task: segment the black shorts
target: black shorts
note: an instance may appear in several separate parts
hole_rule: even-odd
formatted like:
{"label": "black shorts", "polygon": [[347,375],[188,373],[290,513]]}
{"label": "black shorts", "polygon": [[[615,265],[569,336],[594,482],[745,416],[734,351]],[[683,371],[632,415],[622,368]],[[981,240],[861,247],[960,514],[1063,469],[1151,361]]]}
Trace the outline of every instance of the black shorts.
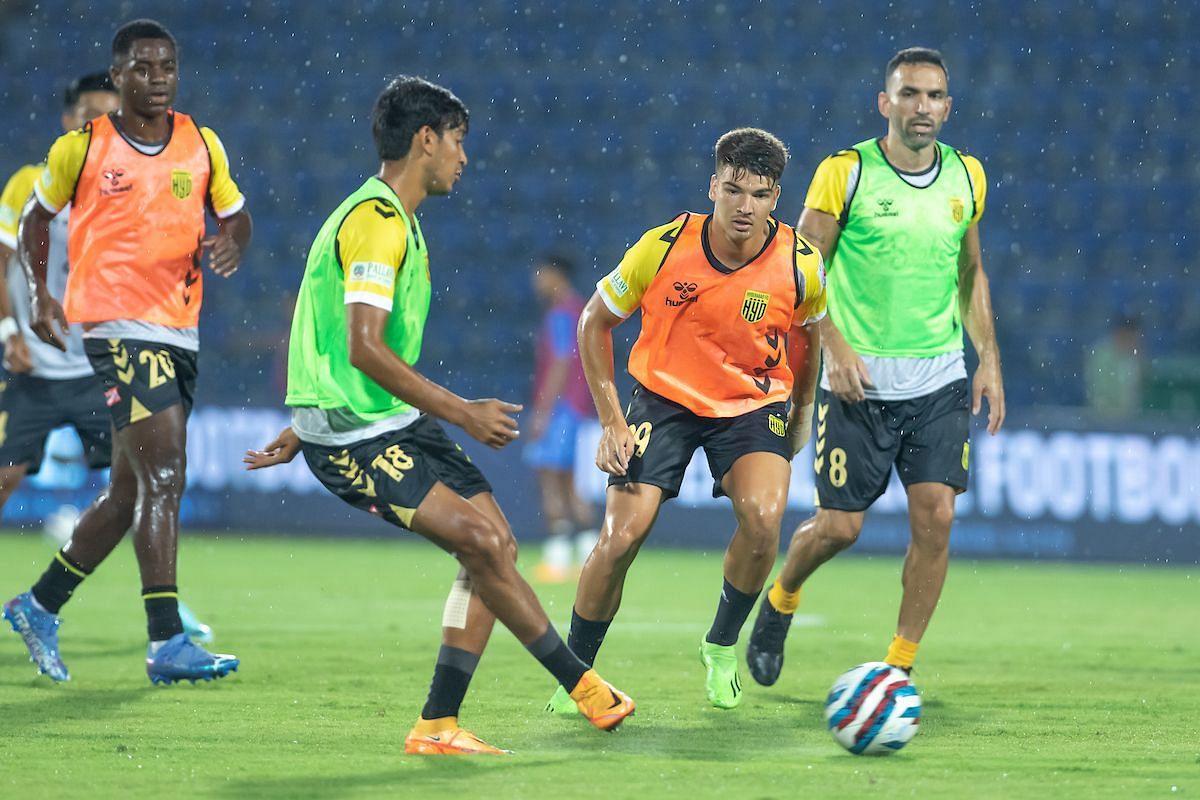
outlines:
{"label": "black shorts", "polygon": [[867,400],[854,404],[845,403],[829,392],[823,392],[817,411],[815,474],[818,506],[846,511],[864,511],[887,489],[893,464],[904,486],[924,482],[947,484],[961,493],[967,488],[969,445],[969,400],[966,380],[958,380],[926,396],[898,401]]}
{"label": "black shorts", "polygon": [[85,351],[94,370],[103,382],[103,399],[109,410],[113,424],[118,430],[178,404],[182,405],[185,416],[189,416],[193,405],[199,355],[194,351],[159,343],[130,339],[84,339]]}
{"label": "black shorts", "polygon": [[323,485],[339,498],[353,506],[377,515],[397,526],[410,529],[412,517],[422,501],[436,483],[441,482],[467,500],[480,493],[492,491],[492,487],[460,447],[450,439],[435,419],[422,414],[412,425],[370,439],[344,446],[326,446],[302,442],[302,452],[311,471]]}
{"label": "black shorts", "polygon": [[776,453],[789,462],[791,457],[786,436],[786,412],[784,403],[774,403],[739,416],[728,418],[708,418],[697,415],[684,407],[658,395],[639,385],[635,385],[626,415],[636,446],[625,476],[609,476],[608,486],[639,483],[657,486],[663,490],[665,500],[678,495],[686,469],[696,449],[703,446],[714,482],[713,497],[724,496],[721,481],[737,459],[750,453],[763,452]]}
{"label": "black shorts", "polygon": [[94,375],[71,379],[49,379],[13,374],[0,383],[0,466],[27,465],[27,474],[35,474],[40,470],[47,437],[52,430],[63,425],[72,425],[81,439],[88,468],[98,469],[110,466],[112,450],[112,422],[104,405],[102,380]]}

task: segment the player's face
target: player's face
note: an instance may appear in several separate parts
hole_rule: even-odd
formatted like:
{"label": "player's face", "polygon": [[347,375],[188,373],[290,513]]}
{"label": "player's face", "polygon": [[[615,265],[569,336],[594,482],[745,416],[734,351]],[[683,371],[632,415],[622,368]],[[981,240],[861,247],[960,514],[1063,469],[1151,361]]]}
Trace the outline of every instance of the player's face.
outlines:
{"label": "player's face", "polygon": [[949,116],[952,100],[948,93],[946,74],[939,66],[932,64],[900,64],[888,78],[884,92],[880,92],[878,100],[879,112],[889,120],[889,129],[898,133],[903,143],[912,150],[921,150],[935,142],[942,127]]}
{"label": "player's face", "polygon": [[448,128],[440,136],[435,138],[433,149],[433,157],[429,174],[428,194],[433,195],[448,195],[462,175],[462,171],[468,161],[465,151],[464,142],[466,131],[461,128]]}
{"label": "player's face", "polygon": [[112,67],[110,73],[125,106],[140,116],[156,117],[166,112],[174,102],[177,90],[178,80],[176,51],[170,41],[161,39],[139,39],[132,44],[128,58]]}
{"label": "player's face", "polygon": [[764,229],[780,195],[781,186],[766,176],[755,175],[743,170],[739,172],[729,165],[723,165],[718,173],[711,177],[709,197],[714,203],[713,221],[732,243],[738,244],[747,240]]}
{"label": "player's face", "polygon": [[101,90],[81,93],[74,107],[63,115],[62,122],[64,131],[70,131],[81,127],[87,122],[98,117],[115,111],[119,106],[119,96],[114,92]]}

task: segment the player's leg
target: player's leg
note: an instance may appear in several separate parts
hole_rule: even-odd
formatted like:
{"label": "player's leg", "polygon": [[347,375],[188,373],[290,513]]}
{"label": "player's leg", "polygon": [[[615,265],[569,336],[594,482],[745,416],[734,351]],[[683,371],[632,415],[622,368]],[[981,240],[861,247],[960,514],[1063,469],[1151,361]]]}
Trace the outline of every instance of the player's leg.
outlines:
{"label": "player's leg", "polygon": [[[634,387],[626,418],[635,437],[635,448],[624,476],[610,476],[599,538],[583,566],[573,609],[568,644],[585,662],[592,664],[620,605],[626,574],[651,529],[662,502],[678,494],[687,467],[701,439],[705,422],[684,408],[648,391],[640,385]],[[561,710],[561,694],[551,701],[551,711]]]}
{"label": "player's leg", "polygon": [[[39,671],[58,681],[67,680],[70,674],[61,658],[58,642],[59,611],[91,569],[78,562],[63,549],[56,553],[45,571],[31,588],[5,603],[3,614],[15,632],[21,636]],[[8,465],[10,489],[15,488],[20,476],[39,471],[48,433],[64,421],[51,393],[55,382],[24,376],[12,376],[0,397],[0,463]]]}
{"label": "player's leg", "polygon": [[[653,526],[663,499],[663,488],[641,483],[626,483],[608,486],[605,514],[598,539],[583,566],[572,611],[568,640],[568,647],[588,665],[593,665],[620,605],[627,572]],[[553,713],[571,715],[577,713],[576,705],[560,686],[548,702],[547,710]]]}
{"label": "player's leg", "polygon": [[534,569],[535,578],[542,583],[560,583],[569,580],[572,561],[572,536],[575,530],[567,498],[562,493],[562,471],[557,469],[541,468],[536,470],[547,536],[542,548],[542,558]]}
{"label": "player's leg", "polygon": [[800,600],[801,586],[818,568],[858,540],[867,508],[885,491],[900,442],[893,421],[884,404],[869,400],[848,404],[825,392],[818,407],[815,472],[818,507],[816,514],[799,525],[791,538],[782,570],[763,599],[748,643],[747,659],[752,677],[762,685],[774,685],[782,669],[785,641]]}
{"label": "player's leg", "polygon": [[[113,465],[114,433],[110,415],[104,401],[104,388],[102,378],[94,375],[61,383],[63,395],[61,403],[69,412],[69,421],[75,429],[83,446],[84,458],[89,469],[96,470],[109,468]],[[211,627],[201,622],[181,600],[178,607],[185,634],[194,641],[205,643],[211,642],[213,635]],[[127,520],[122,528],[120,519],[96,521],[101,528],[108,531],[125,530],[132,524],[132,503],[125,514]],[[128,464],[124,464],[122,469],[129,469]]]}
{"label": "player's leg", "polygon": [[[416,724],[405,741],[406,752],[417,754],[441,754],[449,749],[456,753],[498,754],[503,752],[461,728],[458,719],[460,709],[479,661],[490,637],[496,618],[474,591],[466,570],[461,567],[452,586],[443,611],[442,638],[427,699]],[[470,502],[500,527],[509,532],[509,550],[514,562],[516,557],[516,543],[507,522],[489,491],[470,498]]]}
{"label": "player's leg", "polygon": [[722,587],[713,622],[700,645],[700,657],[706,668],[706,694],[710,703],[719,708],[731,709],[740,704],[742,693],[735,643],[771,569],[779,549],[780,526],[786,505],[791,468],[786,437],[785,410],[782,404],[774,404],[734,418],[713,422],[704,438],[704,448],[715,481],[714,495],[726,494],[732,500],[737,526],[725,554]]}
{"label": "player's leg", "polygon": [[911,537],[902,575],[903,592],[896,634],[885,656],[887,662],[905,669],[911,669],[919,645],[939,600],[948,567],[950,533],[955,514],[955,496],[967,488],[968,478],[969,393],[966,380],[959,380],[922,398],[905,401],[904,413],[911,420],[904,435],[904,445],[897,461],[897,469],[908,495]]}

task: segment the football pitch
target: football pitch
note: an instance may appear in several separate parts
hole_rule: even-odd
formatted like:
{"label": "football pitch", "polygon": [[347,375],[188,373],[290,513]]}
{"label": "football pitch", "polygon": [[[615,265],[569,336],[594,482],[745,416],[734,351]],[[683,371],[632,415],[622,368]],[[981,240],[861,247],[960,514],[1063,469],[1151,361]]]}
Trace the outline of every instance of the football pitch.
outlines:
{"label": "football pitch", "polygon": [[[812,578],[789,642],[784,675],[771,690],[754,685],[742,665],[746,696],[734,712],[708,707],[696,647],[709,622],[720,585],[721,554],[647,549],[632,569],[622,610],[599,657],[600,673],[635,697],[639,711],[615,735],[542,712],[553,682],[499,625],[463,709],[462,722],[490,742],[517,751],[505,758],[423,758],[402,756],[402,741],[423,703],[437,647],[442,603],[456,565],[432,546],[399,539],[370,541],[221,536],[188,536],[182,543],[180,582],[185,599],[218,633],[213,648],[242,657],[240,672],[216,683],[152,688],[143,672],[145,625],[132,549],[126,544],[78,592],[65,611],[60,642],[73,679],[59,686],[36,674],[19,639],[4,626],[0,641],[0,797],[326,797],[599,798],[1056,797],[1196,796],[1200,787],[1200,569],[952,561],[949,582],[913,674],[925,705],[919,735],[903,752],[887,757],[854,757],[838,748],[823,727],[822,700],[834,676],[857,663],[881,658],[891,635],[899,594],[899,557],[837,559]],[[53,552],[38,535],[0,535],[0,591],[5,599],[29,587]],[[568,621],[574,586],[536,587],[556,623]]]}

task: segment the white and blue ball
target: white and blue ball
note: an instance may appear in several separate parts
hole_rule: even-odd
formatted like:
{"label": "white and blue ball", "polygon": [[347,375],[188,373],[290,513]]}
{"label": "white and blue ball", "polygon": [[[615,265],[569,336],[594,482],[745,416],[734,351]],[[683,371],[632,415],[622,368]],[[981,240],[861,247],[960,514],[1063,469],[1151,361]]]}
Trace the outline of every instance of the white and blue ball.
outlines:
{"label": "white and blue ball", "polygon": [[883,662],[870,662],[852,668],[836,679],[825,702],[825,717],[831,734],[838,743],[853,754],[887,754],[903,748],[917,732],[921,711],[921,700],[909,677],[904,671]]}

